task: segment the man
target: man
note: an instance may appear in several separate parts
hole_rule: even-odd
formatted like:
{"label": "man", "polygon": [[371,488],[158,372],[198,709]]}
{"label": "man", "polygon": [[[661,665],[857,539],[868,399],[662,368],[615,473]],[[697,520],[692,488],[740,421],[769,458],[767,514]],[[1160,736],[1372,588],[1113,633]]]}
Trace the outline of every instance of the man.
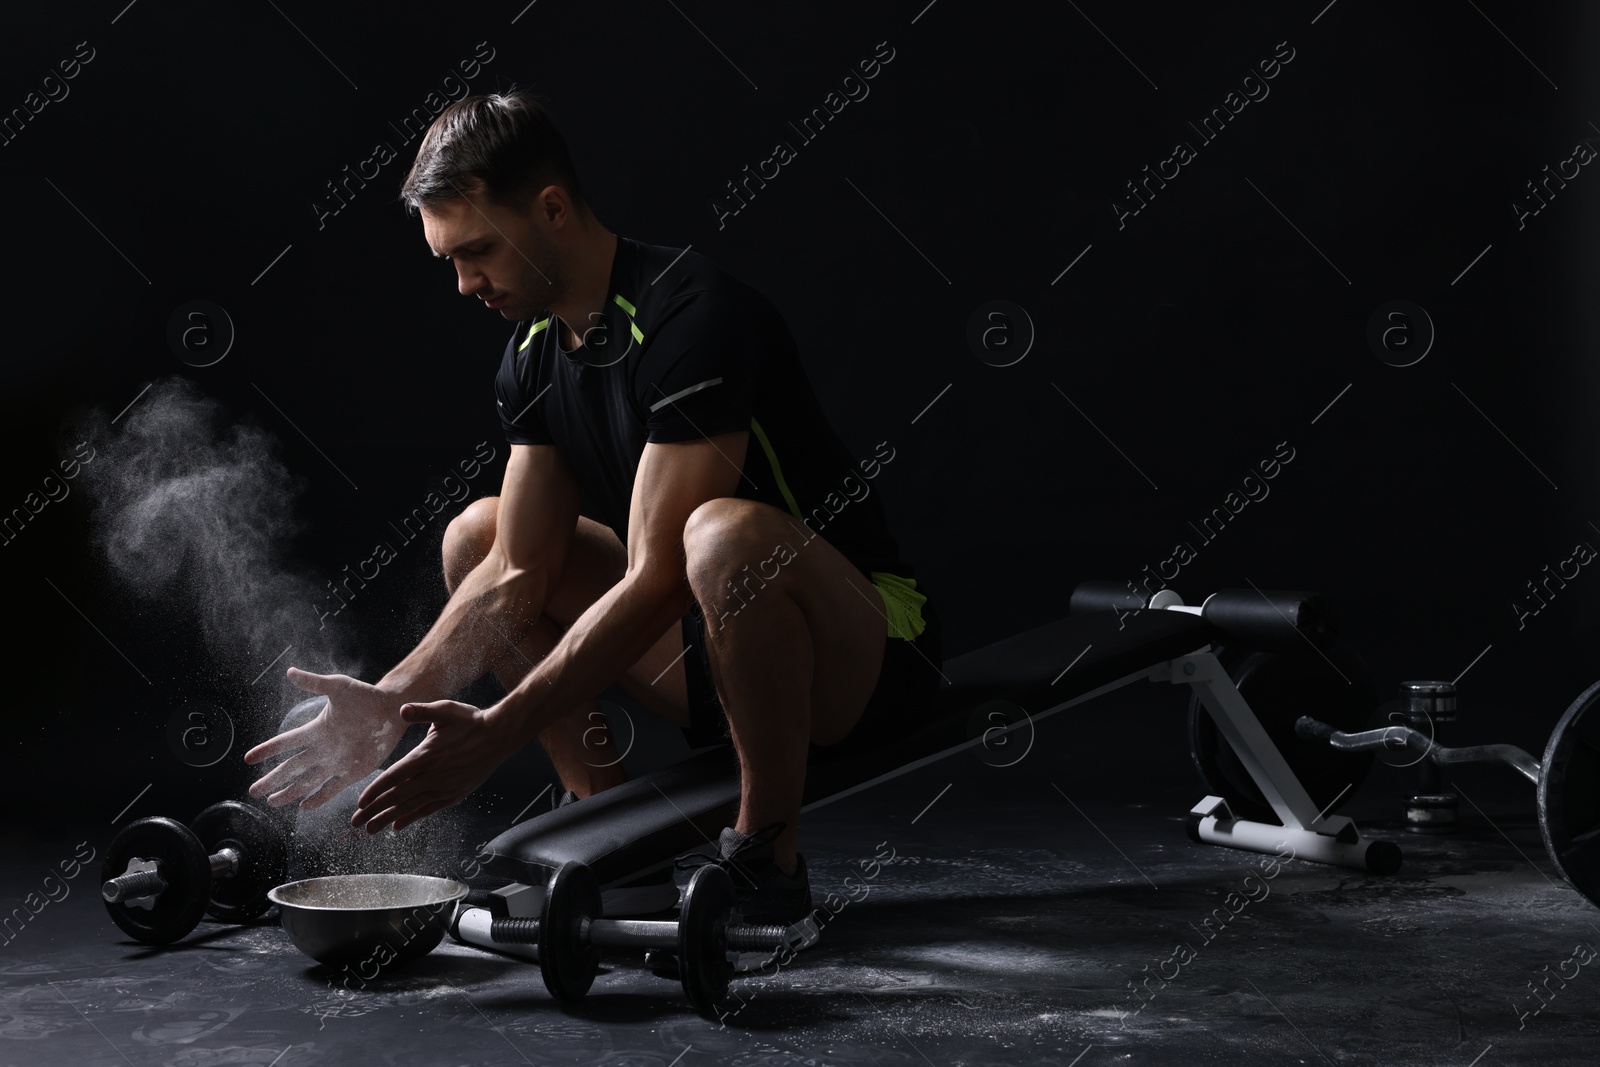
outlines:
{"label": "man", "polygon": [[[767,300],[696,253],[622,239],[603,228],[586,202],[563,139],[536,98],[515,93],[464,98],[445,109],[428,130],[401,193],[435,254],[453,263],[460,289],[516,324],[494,386],[510,454],[500,497],[477,500],[449,525],[443,545],[449,600],[422,642],[377,684],[289,669],[293,684],[328,698],[317,717],[250,750],[246,762],[288,757],[251,787],[252,795],[313,810],[382,765],[409,724],[430,723],[425,739],[361,790],[351,825],[400,829],[467,796],[513,751],[538,737],[569,791],[582,798],[622,780],[620,769],[582,758],[596,697],[614,682],[645,707],[684,728],[693,745],[730,735],[743,772],[738,822],[722,832],[716,861],[732,868],[749,921],[796,923],[812,910],[804,862],[795,845],[808,753],[823,747],[880,743],[926,712],[940,677],[939,621],[898,551],[870,482],[896,454],[886,440],[868,457],[851,457],[824,419],[782,318]],[[485,710],[445,699],[492,669],[509,692]]]}

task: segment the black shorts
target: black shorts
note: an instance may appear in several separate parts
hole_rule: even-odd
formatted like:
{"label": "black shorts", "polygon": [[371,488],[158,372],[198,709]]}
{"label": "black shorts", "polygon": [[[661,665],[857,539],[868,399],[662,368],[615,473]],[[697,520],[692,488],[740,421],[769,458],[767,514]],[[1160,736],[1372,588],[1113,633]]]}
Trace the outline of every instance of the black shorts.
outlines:
{"label": "black shorts", "polygon": [[[931,599],[919,607],[923,628],[912,641],[891,633],[887,638],[878,681],[856,725],[839,743],[825,746],[811,745],[811,754],[839,755],[881,747],[924,725],[932,715],[943,663],[941,623]],[[684,657],[690,725],[682,730],[690,747],[696,749],[729,740],[729,727],[713,684],[704,632],[705,621],[699,602],[692,602],[681,623],[686,651]]]}

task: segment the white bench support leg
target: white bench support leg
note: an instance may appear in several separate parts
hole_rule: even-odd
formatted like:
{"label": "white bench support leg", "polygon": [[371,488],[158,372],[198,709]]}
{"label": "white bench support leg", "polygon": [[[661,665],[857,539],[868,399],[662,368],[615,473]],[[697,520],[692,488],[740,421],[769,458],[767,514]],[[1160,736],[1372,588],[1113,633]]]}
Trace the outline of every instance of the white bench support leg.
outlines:
{"label": "white bench support leg", "polygon": [[1287,845],[1297,858],[1381,873],[1393,873],[1401,864],[1400,848],[1389,842],[1363,840],[1351,819],[1320,812],[1212,651],[1207,650],[1174,659],[1151,678],[1189,685],[1213,719],[1219,731],[1281,821],[1281,825],[1237,819],[1222,798],[1207,796],[1189,812],[1189,836],[1198,841],[1276,855]]}

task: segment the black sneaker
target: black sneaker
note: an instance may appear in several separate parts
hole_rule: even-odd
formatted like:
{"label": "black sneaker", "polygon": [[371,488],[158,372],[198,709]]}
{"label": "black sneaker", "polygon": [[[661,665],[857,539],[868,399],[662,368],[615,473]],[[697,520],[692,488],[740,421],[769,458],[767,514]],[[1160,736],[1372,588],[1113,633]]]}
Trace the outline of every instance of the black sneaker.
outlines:
{"label": "black sneaker", "polygon": [[[783,831],[784,823],[778,822],[747,836],[730,827],[723,829],[717,842],[718,855],[714,857],[695,852],[678,859],[678,869],[692,869],[713,862],[727,870],[734,887],[739,920],[744,923],[781,925],[788,928],[789,951],[797,952],[814,945],[820,937],[820,929],[812,914],[812,900],[804,857],[797,853],[795,874],[786,876],[776,865],[771,840]],[[757,952],[738,952],[734,968],[741,972],[755,969],[775,958],[777,953]]]}

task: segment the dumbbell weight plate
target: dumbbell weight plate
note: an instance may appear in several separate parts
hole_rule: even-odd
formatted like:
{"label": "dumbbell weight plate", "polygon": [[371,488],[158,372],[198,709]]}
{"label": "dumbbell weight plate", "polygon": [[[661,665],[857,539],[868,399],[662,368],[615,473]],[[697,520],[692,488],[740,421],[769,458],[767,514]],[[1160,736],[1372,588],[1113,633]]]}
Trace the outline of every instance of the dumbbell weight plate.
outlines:
{"label": "dumbbell weight plate", "polygon": [[575,1004],[587,994],[598,971],[599,951],[598,946],[582,944],[579,925],[583,919],[594,920],[602,916],[602,900],[600,887],[592,871],[582,863],[572,861],[561,865],[546,888],[540,923],[538,944],[540,969],[548,991],[562,1004]]}
{"label": "dumbbell weight plate", "polygon": [[1600,711],[1595,710],[1600,701],[1600,682],[1582,693],[1562,716],[1548,742],[1541,765],[1537,794],[1540,829],[1551,859],[1574,888],[1593,903],[1600,906]]}
{"label": "dumbbell weight plate", "polygon": [[687,997],[698,1012],[708,1016],[720,1011],[726,1003],[733,967],[728,958],[726,930],[736,898],[731,878],[721,866],[707,864],[697,869],[685,889],[679,922],[678,966],[681,983]]}
{"label": "dumbbell weight plate", "polygon": [[127,873],[129,862],[135,859],[156,860],[167,888],[156,896],[151,909],[125,903],[106,903],[111,918],[127,935],[144,944],[165,945],[183,938],[195,928],[205,911],[211,877],[208,855],[199,838],[187,827],[171,818],[149,817],[132,822],[114,837],[101,869],[102,882]]}
{"label": "dumbbell weight plate", "polygon": [[224,922],[242,923],[257,918],[271,906],[266,894],[286,880],[287,849],[280,826],[262,810],[235,801],[224,801],[206,808],[189,824],[209,857],[224,848],[234,849],[241,856],[233,876],[213,878],[208,910],[213,917]]}
{"label": "dumbbell weight plate", "polygon": [[[1377,754],[1340,752],[1323,742],[1300,739],[1293,725],[1304,714],[1348,732],[1368,729],[1379,701],[1376,686],[1359,654],[1335,645],[1322,654],[1309,648],[1303,653],[1221,651],[1219,660],[1319,810],[1336,811],[1339,803],[1350,798],[1370,772]],[[1237,817],[1276,823],[1276,815],[1195,694],[1189,700],[1189,732],[1192,759],[1209,793],[1223,797]]]}

